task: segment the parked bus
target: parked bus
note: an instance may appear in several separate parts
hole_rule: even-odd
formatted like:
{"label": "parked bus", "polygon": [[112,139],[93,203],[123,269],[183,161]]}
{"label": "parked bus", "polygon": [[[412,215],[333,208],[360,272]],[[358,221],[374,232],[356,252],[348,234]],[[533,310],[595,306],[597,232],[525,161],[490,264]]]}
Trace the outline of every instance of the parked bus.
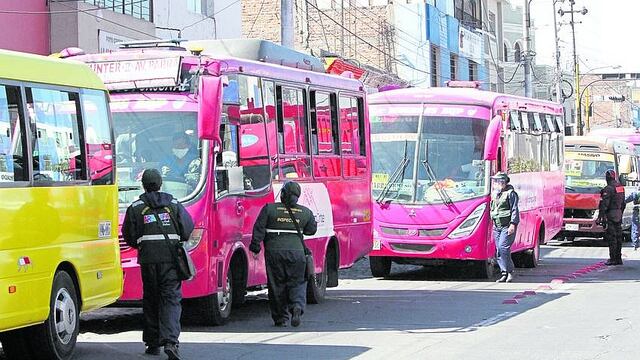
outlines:
{"label": "parked bus", "polygon": [[[473,266],[476,274],[482,277],[492,276],[494,270],[495,246],[491,233],[492,224],[489,215],[490,191],[490,176],[499,171],[506,171],[521,199],[519,204],[521,220],[512,249],[515,261],[519,266],[536,267],[539,257],[539,246],[561,229],[564,194],[562,166],[563,135],[562,106],[554,103],[467,88],[448,88],[391,90],[369,96],[371,129],[373,196],[376,200],[374,207],[374,242],[370,260],[372,274],[377,277],[388,276],[392,262],[419,265],[434,265],[450,262],[466,263]],[[478,86],[475,82],[449,82],[454,86]]]}
{"label": "parked bus", "polygon": [[0,50],[0,229],[0,288],[4,290],[0,300],[0,339],[5,356],[17,359],[69,359],[72,355],[79,330],[79,313],[102,307],[115,302],[122,293],[122,275],[117,234],[118,209],[117,188],[114,181],[115,168],[111,153],[114,144],[106,90],[100,79],[85,64]]}
{"label": "parked bus", "polygon": [[[598,208],[600,197],[600,190],[606,186],[605,172],[610,169],[616,170],[625,186],[625,192],[637,191],[638,169],[638,157],[635,146],[629,142],[597,136],[571,136],[566,138],[565,147],[565,167],[566,185],[564,219],[563,231],[559,235],[567,240],[572,241],[576,237],[589,237],[596,238],[604,236],[605,229],[596,223],[599,215]],[[631,224],[632,206],[627,206],[623,216],[623,230],[626,239],[630,239],[629,231]]]}
{"label": "parked bus", "polygon": [[[267,283],[263,255],[255,259],[248,251],[255,219],[263,205],[275,201],[285,180],[297,180],[303,189],[300,203],[314,211],[319,227],[317,234],[305,241],[314,254],[317,277],[308,286],[308,301],[314,303],[323,299],[327,287],[338,285],[338,269],[352,266],[355,261],[367,255],[372,245],[369,131],[363,85],[354,79],[325,74],[321,62],[317,59],[268,42],[255,40],[230,40],[225,41],[204,41],[188,46],[200,48],[189,52],[175,44],[149,43],[134,43],[117,52],[74,57],[88,63],[110,88],[117,147],[117,171],[119,176],[121,217],[126,207],[140,195],[140,175],[144,169],[152,167],[162,169],[164,174],[163,190],[172,193],[184,204],[197,226],[187,245],[197,269],[196,277],[182,286],[186,312],[195,312],[204,323],[220,324],[229,318],[232,306],[243,302],[247,290],[263,288]],[[121,243],[121,253],[125,279],[122,301],[136,301],[142,298],[142,287],[136,251]],[[172,142],[175,135],[188,138],[194,154],[186,171],[177,174],[165,163],[172,155]]]}

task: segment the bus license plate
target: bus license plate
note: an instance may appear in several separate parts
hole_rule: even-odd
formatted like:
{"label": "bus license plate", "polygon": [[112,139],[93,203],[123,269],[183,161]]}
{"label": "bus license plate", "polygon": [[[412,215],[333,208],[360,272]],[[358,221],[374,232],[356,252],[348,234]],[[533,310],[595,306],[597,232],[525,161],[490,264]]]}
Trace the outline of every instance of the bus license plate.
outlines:
{"label": "bus license plate", "polygon": [[579,224],[566,224],[565,226],[565,230],[572,231],[578,231],[579,229]]}
{"label": "bus license plate", "polygon": [[380,250],[381,248],[381,243],[380,239],[374,239],[373,244],[373,250]]}

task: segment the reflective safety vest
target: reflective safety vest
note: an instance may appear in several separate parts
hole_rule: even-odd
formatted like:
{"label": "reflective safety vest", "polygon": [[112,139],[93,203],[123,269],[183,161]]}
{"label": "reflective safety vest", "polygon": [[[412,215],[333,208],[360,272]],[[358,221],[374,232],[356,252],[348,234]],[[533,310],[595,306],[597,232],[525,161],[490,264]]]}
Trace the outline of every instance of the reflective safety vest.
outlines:
{"label": "reflective safety vest", "polygon": [[491,218],[496,224],[506,225],[504,220],[509,219],[510,221],[512,211],[509,202],[509,197],[513,190],[509,189],[502,192],[499,197],[491,202],[491,209],[490,214]]}
{"label": "reflective safety vest", "polygon": [[[138,246],[138,262],[141,264],[174,262],[174,258],[171,252],[179,242],[180,238],[177,227],[172,218],[172,210],[170,206],[156,209],[157,217],[154,213],[154,209],[152,209],[145,204],[140,213],[143,221],[143,235],[137,239]],[[161,229],[163,229],[166,233],[170,241],[168,243]]]}

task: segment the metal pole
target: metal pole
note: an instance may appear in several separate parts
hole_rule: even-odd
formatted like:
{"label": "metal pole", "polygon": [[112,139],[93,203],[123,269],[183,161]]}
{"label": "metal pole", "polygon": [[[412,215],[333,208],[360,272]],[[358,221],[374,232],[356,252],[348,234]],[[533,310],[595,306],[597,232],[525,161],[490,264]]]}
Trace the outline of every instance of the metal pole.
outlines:
{"label": "metal pole", "polygon": [[[574,71],[575,81],[575,94],[580,94],[580,82],[579,67],[576,50],[575,26],[574,15],[574,10],[575,0],[570,0],[571,16],[571,26],[572,32],[573,52]],[[582,116],[582,112],[581,105],[578,98],[576,98],[577,120],[577,135],[583,135]]]}
{"label": "metal pole", "polygon": [[294,24],[295,24],[293,8],[294,4],[293,0],[281,0],[281,44],[286,47],[294,49]]}
{"label": "metal pole", "polygon": [[531,60],[531,48],[530,25],[530,0],[524,0],[525,6],[523,15],[524,35],[525,39],[524,64],[524,77],[525,93],[525,97],[533,97],[532,85]]}
{"label": "metal pole", "polygon": [[555,45],[556,49],[555,53],[556,69],[556,102],[560,103],[564,102],[561,88],[562,82],[562,71],[561,69],[560,58],[559,41],[557,24],[556,9],[555,5],[556,5],[557,0],[553,0],[553,14]]}

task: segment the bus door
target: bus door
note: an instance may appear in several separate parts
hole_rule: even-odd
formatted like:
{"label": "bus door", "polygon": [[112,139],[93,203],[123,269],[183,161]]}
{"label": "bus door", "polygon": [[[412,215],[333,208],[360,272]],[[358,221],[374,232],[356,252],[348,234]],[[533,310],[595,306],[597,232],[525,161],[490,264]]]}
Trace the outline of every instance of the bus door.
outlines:
{"label": "bus door", "polygon": [[[639,190],[638,173],[638,160],[635,154],[622,154],[618,156],[618,164],[619,176],[624,184],[625,192],[625,196],[630,194]],[[623,216],[623,228],[629,228],[631,225],[631,221],[633,209],[633,204],[631,203],[626,206]]]}
{"label": "bus door", "polygon": [[238,134],[239,126],[229,122],[227,114],[223,114],[223,120],[220,128],[222,143],[220,149],[216,152],[215,167],[215,205],[213,215],[214,230],[211,235],[214,248],[213,252],[221,255],[215,265],[218,289],[224,284],[222,280],[226,274],[223,273],[224,265],[224,255],[232,251],[233,247],[242,240],[245,212],[242,193],[244,189],[242,175],[242,169],[239,165],[238,152]]}

